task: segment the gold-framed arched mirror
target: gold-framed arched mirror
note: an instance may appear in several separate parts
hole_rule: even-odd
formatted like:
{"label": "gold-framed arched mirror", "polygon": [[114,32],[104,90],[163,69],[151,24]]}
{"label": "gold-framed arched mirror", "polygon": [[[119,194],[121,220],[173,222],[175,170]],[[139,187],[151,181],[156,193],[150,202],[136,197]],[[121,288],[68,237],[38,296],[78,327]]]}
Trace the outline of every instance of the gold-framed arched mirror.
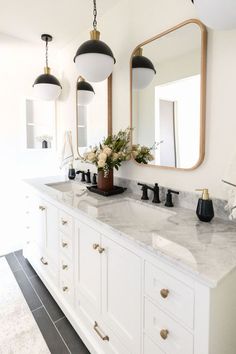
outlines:
{"label": "gold-framed arched mirror", "polygon": [[130,94],[131,100],[130,104],[131,114],[132,144],[138,146],[137,152],[143,147],[152,147],[152,161],[139,162],[140,165],[151,166],[173,169],[192,170],[198,167],[204,159],[205,149],[205,122],[206,100],[206,67],[207,45],[207,32],[205,27],[199,20],[191,19],[177,25],[139,44],[133,51],[130,62]]}
{"label": "gold-framed arched mirror", "polygon": [[105,137],[112,134],[112,75],[110,75],[108,79],[101,82],[91,83],[86,82],[81,76],[77,79],[76,86],[76,144],[79,157],[82,157],[88,148],[96,145]]}

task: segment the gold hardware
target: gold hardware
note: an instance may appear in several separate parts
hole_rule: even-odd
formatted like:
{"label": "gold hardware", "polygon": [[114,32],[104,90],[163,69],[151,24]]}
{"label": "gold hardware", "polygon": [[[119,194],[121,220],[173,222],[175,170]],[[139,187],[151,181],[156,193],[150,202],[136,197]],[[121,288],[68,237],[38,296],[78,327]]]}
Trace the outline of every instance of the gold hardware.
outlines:
{"label": "gold hardware", "polygon": [[62,247],[64,248],[68,246],[68,243],[67,242],[63,242],[62,240]]}
{"label": "gold hardware", "polygon": [[166,340],[168,336],[169,332],[167,329],[163,329],[160,331],[160,335],[163,340]]}
{"label": "gold hardware", "polygon": [[162,297],[163,299],[164,297],[164,299],[168,297],[169,293],[169,290],[167,289],[161,289],[160,293]]}
{"label": "gold hardware", "polygon": [[99,246],[99,244],[93,244],[93,249],[96,250]]}
{"label": "gold hardware", "polygon": [[43,211],[46,209],[44,206],[39,206],[39,208],[42,212]]}
{"label": "gold hardware", "polygon": [[63,263],[62,268],[63,270],[68,269],[68,265],[64,265]]}
{"label": "gold hardware", "polygon": [[44,67],[44,74],[50,74],[50,70],[51,71],[49,67]]}
{"label": "gold hardware", "polygon": [[66,225],[68,222],[65,220],[61,219],[61,221],[62,225]]}
{"label": "gold hardware", "polygon": [[205,200],[209,200],[209,194],[208,189],[196,189],[196,191],[198,191],[202,192],[202,199]]}
{"label": "gold hardware", "polygon": [[105,248],[103,248],[99,246],[98,249],[98,251],[101,255],[105,250]]}
{"label": "gold hardware", "polygon": [[48,265],[48,262],[43,259],[45,258],[41,257],[40,260],[43,265]]}
{"label": "gold hardware", "polygon": [[143,50],[140,46],[136,51],[135,50],[134,56],[142,56]]}
{"label": "gold hardware", "polygon": [[62,288],[63,292],[65,292],[69,290],[70,289],[66,286]]}
{"label": "gold hardware", "polygon": [[100,38],[100,32],[96,30],[92,30],[91,32],[90,30],[90,39],[93,40],[99,40]]}
{"label": "gold hardware", "polygon": [[99,329],[98,324],[95,320],[94,326],[95,327],[93,327],[95,331],[103,341],[109,341],[109,337],[106,335],[103,336],[100,332]]}

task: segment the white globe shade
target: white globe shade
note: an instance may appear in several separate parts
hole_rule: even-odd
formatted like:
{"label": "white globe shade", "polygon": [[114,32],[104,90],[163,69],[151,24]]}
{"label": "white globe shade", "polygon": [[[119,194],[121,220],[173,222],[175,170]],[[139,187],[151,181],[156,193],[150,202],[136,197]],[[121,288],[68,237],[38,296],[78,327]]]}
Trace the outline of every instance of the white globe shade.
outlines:
{"label": "white globe shade", "polygon": [[95,53],[88,53],[79,55],[75,58],[75,62],[77,69],[81,76],[85,78],[87,81],[94,82],[98,82],[103,81],[109,77],[113,70],[114,64],[114,58],[110,56],[105,54]]}
{"label": "white globe shade", "polygon": [[35,84],[33,88],[34,96],[36,98],[41,100],[52,101],[57,100],[61,92],[61,87],[57,85],[45,83],[38,83],[40,84]]}
{"label": "white globe shade", "polygon": [[77,91],[78,99],[77,101],[79,106],[85,106],[89,104],[90,104],[93,99],[95,95],[94,92],[86,90],[79,90]]}
{"label": "white globe shade", "polygon": [[199,17],[204,24],[212,29],[225,30],[236,29],[236,0],[194,0],[194,3],[198,12]]}
{"label": "white globe shade", "polygon": [[148,68],[144,68],[140,67],[141,68],[133,68],[132,71],[132,88],[138,90],[146,88],[151,82],[153,79],[155,75],[155,74],[154,70]]}

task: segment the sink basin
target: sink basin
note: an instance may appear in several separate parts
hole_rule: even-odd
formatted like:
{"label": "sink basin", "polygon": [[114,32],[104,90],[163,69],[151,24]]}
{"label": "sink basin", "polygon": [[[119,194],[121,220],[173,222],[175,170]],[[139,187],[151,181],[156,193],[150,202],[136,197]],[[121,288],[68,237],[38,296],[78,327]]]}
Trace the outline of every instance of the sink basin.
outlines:
{"label": "sink basin", "polygon": [[68,181],[64,182],[61,182],[46,184],[48,187],[58,190],[56,191],[65,192],[82,193],[82,192],[88,190],[85,188],[87,187],[82,185],[77,182],[73,181]]}
{"label": "sink basin", "polygon": [[157,226],[157,222],[158,223],[167,219],[175,214],[175,212],[159,207],[155,205],[149,205],[142,202],[127,198],[120,201],[115,202],[111,205],[106,205],[99,207],[99,217],[106,219],[113,219],[119,224],[123,224],[127,226],[137,226],[142,229],[148,226],[149,228]]}

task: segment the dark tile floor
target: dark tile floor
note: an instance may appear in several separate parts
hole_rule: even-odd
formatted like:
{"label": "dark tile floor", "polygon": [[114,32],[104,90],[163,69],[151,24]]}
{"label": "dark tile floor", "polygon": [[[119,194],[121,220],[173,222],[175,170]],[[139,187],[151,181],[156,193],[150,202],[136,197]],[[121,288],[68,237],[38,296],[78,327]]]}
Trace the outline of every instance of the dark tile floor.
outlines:
{"label": "dark tile floor", "polygon": [[11,269],[17,281],[42,334],[47,344],[49,349],[52,354],[89,354],[89,352],[67,319],[62,311],[52,297],[28,261],[24,257],[21,250],[7,255],[5,256]]}

